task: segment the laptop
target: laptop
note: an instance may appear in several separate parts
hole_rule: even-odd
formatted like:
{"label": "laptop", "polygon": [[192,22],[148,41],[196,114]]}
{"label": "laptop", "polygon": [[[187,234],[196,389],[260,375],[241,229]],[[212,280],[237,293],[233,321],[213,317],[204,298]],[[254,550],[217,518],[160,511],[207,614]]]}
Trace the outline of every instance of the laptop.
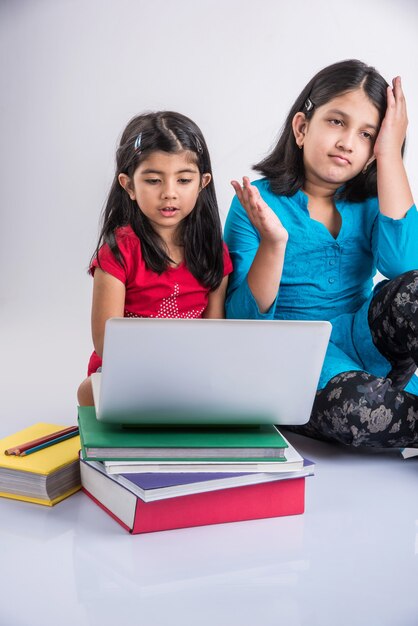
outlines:
{"label": "laptop", "polygon": [[331,330],[331,323],[324,321],[300,321],[208,319],[112,318],[106,321],[102,371],[91,376],[97,420],[126,425],[201,425],[257,425],[261,424],[298,425],[308,422]]}

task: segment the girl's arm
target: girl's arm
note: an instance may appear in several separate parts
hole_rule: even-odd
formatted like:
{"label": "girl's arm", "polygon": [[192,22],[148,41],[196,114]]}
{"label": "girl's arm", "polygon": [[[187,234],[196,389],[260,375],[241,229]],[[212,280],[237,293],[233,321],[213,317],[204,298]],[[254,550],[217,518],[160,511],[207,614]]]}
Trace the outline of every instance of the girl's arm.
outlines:
{"label": "girl's arm", "polygon": [[92,315],[91,321],[93,342],[95,350],[98,356],[102,358],[103,349],[105,322],[112,317],[123,317],[124,313],[125,295],[125,285],[118,279],[97,267],[94,272]]}
{"label": "girl's arm", "polygon": [[248,285],[261,314],[267,312],[276,298],[280,283],[288,234],[277,216],[263,200],[257,188],[251,185],[248,177],[243,177],[243,187],[236,181],[232,181],[232,185],[241,204],[244,208],[251,223],[258,232],[260,237],[260,243],[248,273],[247,278]]}
{"label": "girl's arm", "polygon": [[216,290],[209,292],[208,300],[208,304],[202,315],[203,318],[221,319],[225,318],[225,301],[226,291],[228,283],[228,276],[225,276],[222,281],[220,285]]}
{"label": "girl's arm", "polygon": [[414,203],[402,157],[401,150],[405,138],[408,121],[405,98],[402,89],[400,76],[393,79],[393,88],[387,87],[387,110],[374,146],[374,153],[377,163],[377,180],[379,207],[382,214],[395,220],[403,218]]}

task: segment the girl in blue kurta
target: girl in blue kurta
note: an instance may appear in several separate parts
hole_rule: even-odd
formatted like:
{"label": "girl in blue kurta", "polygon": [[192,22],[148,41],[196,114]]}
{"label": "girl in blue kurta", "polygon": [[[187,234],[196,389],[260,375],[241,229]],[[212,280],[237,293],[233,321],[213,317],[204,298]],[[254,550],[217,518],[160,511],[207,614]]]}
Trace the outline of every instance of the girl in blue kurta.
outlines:
{"label": "girl in blue kurta", "polygon": [[[291,109],[276,147],[256,168],[264,177],[253,183],[245,176],[242,184],[232,181],[236,194],[226,221],[225,236],[233,261],[234,269],[226,304],[227,316],[231,318],[330,320],[333,328],[310,421],[296,431],[315,437],[354,445],[418,447],[418,379],[415,375],[418,363],[418,218],[402,159],[407,123],[406,107],[400,77],[394,78],[391,88],[377,71],[359,61],[353,60],[334,64],[320,71],[306,86]],[[377,270],[387,278],[373,288],[373,279]]]}

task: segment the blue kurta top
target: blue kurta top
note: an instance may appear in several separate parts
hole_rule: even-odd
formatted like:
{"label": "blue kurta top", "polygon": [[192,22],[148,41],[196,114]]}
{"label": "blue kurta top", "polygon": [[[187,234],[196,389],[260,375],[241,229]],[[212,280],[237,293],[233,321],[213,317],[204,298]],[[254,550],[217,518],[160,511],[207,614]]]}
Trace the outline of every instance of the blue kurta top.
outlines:
{"label": "blue kurta top", "polygon": [[[266,178],[251,183],[258,188],[262,197],[277,215],[289,234],[279,292],[275,301],[267,313],[261,314],[247,283],[247,275],[260,243],[260,236],[249,220],[237,197],[234,198],[225,225],[225,239],[233,261],[234,271],[230,279],[226,305],[227,318],[328,320],[332,323],[333,329],[318,387],[322,389],[332,377],[344,371],[364,370],[376,376],[387,376],[392,366],[373,344],[367,320],[368,309],[373,293],[373,279],[377,270],[389,279],[407,271],[418,268],[418,213],[414,204],[403,219],[395,220],[380,214],[377,198],[372,198],[359,203],[337,200],[336,207],[341,215],[342,225],[338,235],[335,239],[323,224],[311,218],[308,209],[308,197],[300,190],[293,197],[279,196],[273,193]],[[418,378],[414,376],[405,389],[418,394]]]}

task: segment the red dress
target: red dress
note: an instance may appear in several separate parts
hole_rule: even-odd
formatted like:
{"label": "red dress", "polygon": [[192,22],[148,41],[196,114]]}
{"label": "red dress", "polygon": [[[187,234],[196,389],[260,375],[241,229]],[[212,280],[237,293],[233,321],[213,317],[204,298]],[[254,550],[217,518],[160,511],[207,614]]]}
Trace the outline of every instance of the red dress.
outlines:
{"label": "red dress", "polygon": [[[107,244],[103,245],[99,251],[100,268],[118,279],[124,284],[126,289],[124,315],[126,317],[185,318],[201,318],[208,303],[209,289],[198,282],[183,263],[176,268],[170,267],[160,275],[147,268],[144,261],[139,240],[130,226],[120,227],[116,232],[116,240],[122,256],[123,264],[118,263]],[[88,375],[96,371],[103,364],[99,356],[94,351],[90,359],[88,369]],[[224,277],[232,272],[232,264],[227,247],[224,243]],[[98,260],[94,259],[91,268],[91,274],[99,265]]]}

